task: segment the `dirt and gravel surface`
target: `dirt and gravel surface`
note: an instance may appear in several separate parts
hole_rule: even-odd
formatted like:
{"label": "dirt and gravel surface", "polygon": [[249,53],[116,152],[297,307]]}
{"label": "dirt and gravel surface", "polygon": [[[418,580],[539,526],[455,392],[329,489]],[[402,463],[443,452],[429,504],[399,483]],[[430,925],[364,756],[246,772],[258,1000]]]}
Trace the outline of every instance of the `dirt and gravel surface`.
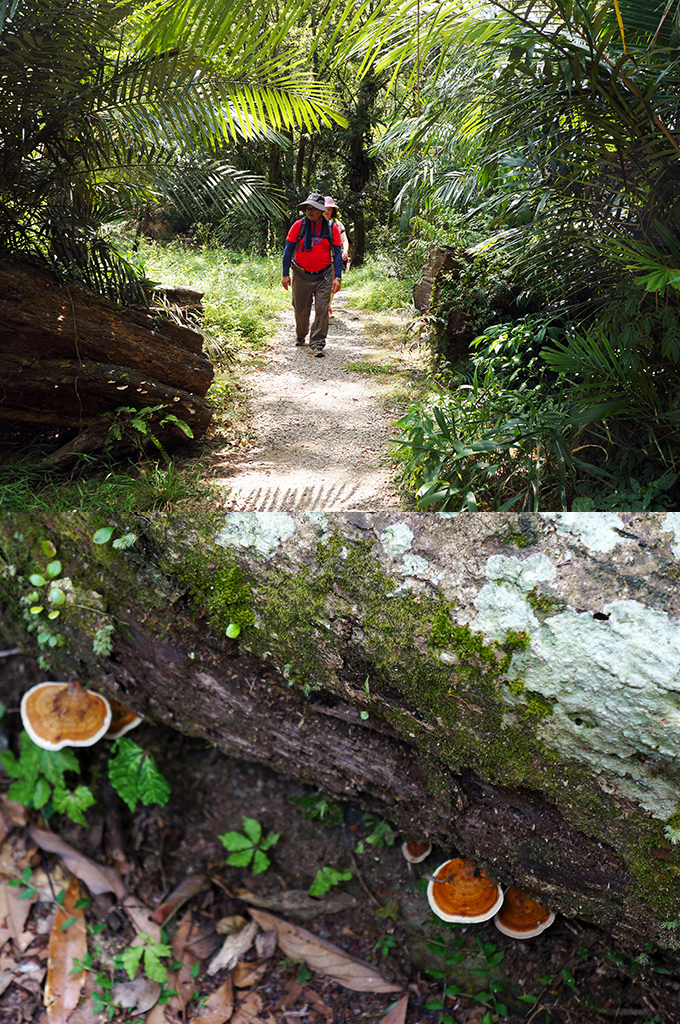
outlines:
{"label": "dirt and gravel surface", "polygon": [[369,511],[399,507],[400,501],[393,484],[388,452],[392,418],[379,399],[386,385],[351,368],[353,364],[366,362],[376,356],[376,345],[362,329],[361,316],[350,307],[342,291],[335,297],[324,359],[316,359],[307,345],[297,349],[292,309],[283,314],[275,341],[267,352],[263,365],[251,375],[248,385],[249,401],[253,416],[250,445],[243,456],[229,466],[228,475],[217,475],[214,482],[225,488],[227,509],[246,511],[276,510],[294,512],[299,510],[338,511],[358,509]]}

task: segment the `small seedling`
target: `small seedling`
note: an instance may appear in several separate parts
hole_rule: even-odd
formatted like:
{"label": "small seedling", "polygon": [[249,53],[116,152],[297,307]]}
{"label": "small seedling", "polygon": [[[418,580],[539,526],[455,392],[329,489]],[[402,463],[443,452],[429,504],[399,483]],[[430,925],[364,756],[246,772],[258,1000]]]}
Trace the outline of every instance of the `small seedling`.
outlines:
{"label": "small seedling", "polygon": [[30,867],[26,867],[23,871],[21,877],[18,879],[11,879],[9,885],[13,887],[23,887],[23,891],[19,895],[19,899],[30,899],[36,894],[37,890],[30,884],[30,880],[32,872]]}
{"label": "small seedling", "polygon": [[394,845],[395,839],[395,835],[389,823],[376,820],[374,816],[370,814],[364,814],[364,822],[367,828],[372,829],[364,840],[360,841],[355,848],[355,852],[361,854],[365,853],[366,848],[366,844],[368,844],[376,849]]}
{"label": "small seedling", "polygon": [[276,833],[262,839],[262,826],[257,820],[242,816],[244,834],[232,831],[220,836],[220,840],[227,850],[232,851],[226,862],[230,866],[245,867],[251,864],[251,870],[253,875],[259,874],[267,870],[271,862],[264,851],[271,849],[278,842],[280,835]]}
{"label": "small seedling", "polygon": [[155,943],[147,933],[139,932],[139,938],[143,941],[142,945],[130,946],[117,955],[115,962],[116,968],[124,970],[130,980],[134,980],[138,969],[143,958],[143,974],[149,979],[163,984],[167,982],[168,968],[161,962],[161,958],[172,957],[172,947],[165,943]]}
{"label": "small seedling", "polygon": [[340,883],[351,879],[353,874],[351,870],[341,872],[329,866],[325,866],[318,870],[315,878],[308,891],[311,896],[321,896]]}
{"label": "small seedling", "polygon": [[340,804],[332,802],[320,792],[307,797],[289,797],[290,802],[303,809],[303,815],[305,820],[317,819],[329,827],[334,827],[342,823],[343,817],[343,809]]}
{"label": "small seedling", "polygon": [[389,955],[390,951],[399,945],[393,935],[387,934],[376,941],[374,948],[385,957]]}

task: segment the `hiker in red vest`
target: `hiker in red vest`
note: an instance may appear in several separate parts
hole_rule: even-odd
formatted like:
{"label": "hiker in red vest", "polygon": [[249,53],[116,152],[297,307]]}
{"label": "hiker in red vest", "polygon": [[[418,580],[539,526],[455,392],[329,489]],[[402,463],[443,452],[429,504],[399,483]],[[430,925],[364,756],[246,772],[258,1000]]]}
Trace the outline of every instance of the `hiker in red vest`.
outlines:
{"label": "hiker in red vest", "polygon": [[309,347],[315,357],[323,357],[328,327],[328,311],[332,296],[340,290],[342,271],[342,245],[337,225],[325,219],[325,197],[318,193],[311,193],[303,203],[298,204],[298,209],[304,208],[305,216],[295,221],[287,236],[283,257],[282,286],[286,291],[291,283],[290,270],[292,261],[293,271],[292,292],[296,326],[296,346],[304,346],[308,331],[312,306],[314,302],[314,318],[309,337]]}

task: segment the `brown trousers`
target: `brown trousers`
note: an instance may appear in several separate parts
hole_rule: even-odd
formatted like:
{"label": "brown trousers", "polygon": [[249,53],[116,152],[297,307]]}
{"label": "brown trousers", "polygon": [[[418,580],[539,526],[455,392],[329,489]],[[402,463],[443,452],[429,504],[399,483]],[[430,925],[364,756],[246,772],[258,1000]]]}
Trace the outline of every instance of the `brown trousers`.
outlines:
{"label": "brown trousers", "polygon": [[298,338],[305,338],[308,332],[312,307],[314,303],[314,317],[309,339],[310,348],[321,351],[325,346],[329,320],[328,312],[331,299],[331,288],[333,277],[333,269],[331,265],[324,274],[312,275],[292,265],[292,302],[295,314],[296,334]]}

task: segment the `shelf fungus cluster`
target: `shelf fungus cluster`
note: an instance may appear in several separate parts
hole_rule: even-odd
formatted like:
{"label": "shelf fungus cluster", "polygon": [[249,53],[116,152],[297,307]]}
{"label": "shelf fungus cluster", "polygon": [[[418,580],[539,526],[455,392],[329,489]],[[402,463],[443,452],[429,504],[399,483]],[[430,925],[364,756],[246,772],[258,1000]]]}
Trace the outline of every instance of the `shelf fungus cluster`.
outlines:
{"label": "shelf fungus cluster", "polygon": [[65,747],[82,747],[92,745],[102,738],[116,739],[141,722],[140,718],[123,705],[89,689],[85,689],[78,680],[68,682],[42,682],[28,690],[23,696],[20,708],[22,723],[29,737],[41,748],[52,751],[57,751]]}
{"label": "shelf fungus cluster", "polygon": [[553,923],[555,915],[535,901],[529,894],[515,886],[510,886],[505,894],[502,889],[487,876],[473,858],[458,858],[446,861],[436,869],[428,885],[427,896],[429,904],[434,913],[444,921],[465,924],[481,923],[493,918],[496,926],[503,934],[518,939],[525,939],[538,935]]}

